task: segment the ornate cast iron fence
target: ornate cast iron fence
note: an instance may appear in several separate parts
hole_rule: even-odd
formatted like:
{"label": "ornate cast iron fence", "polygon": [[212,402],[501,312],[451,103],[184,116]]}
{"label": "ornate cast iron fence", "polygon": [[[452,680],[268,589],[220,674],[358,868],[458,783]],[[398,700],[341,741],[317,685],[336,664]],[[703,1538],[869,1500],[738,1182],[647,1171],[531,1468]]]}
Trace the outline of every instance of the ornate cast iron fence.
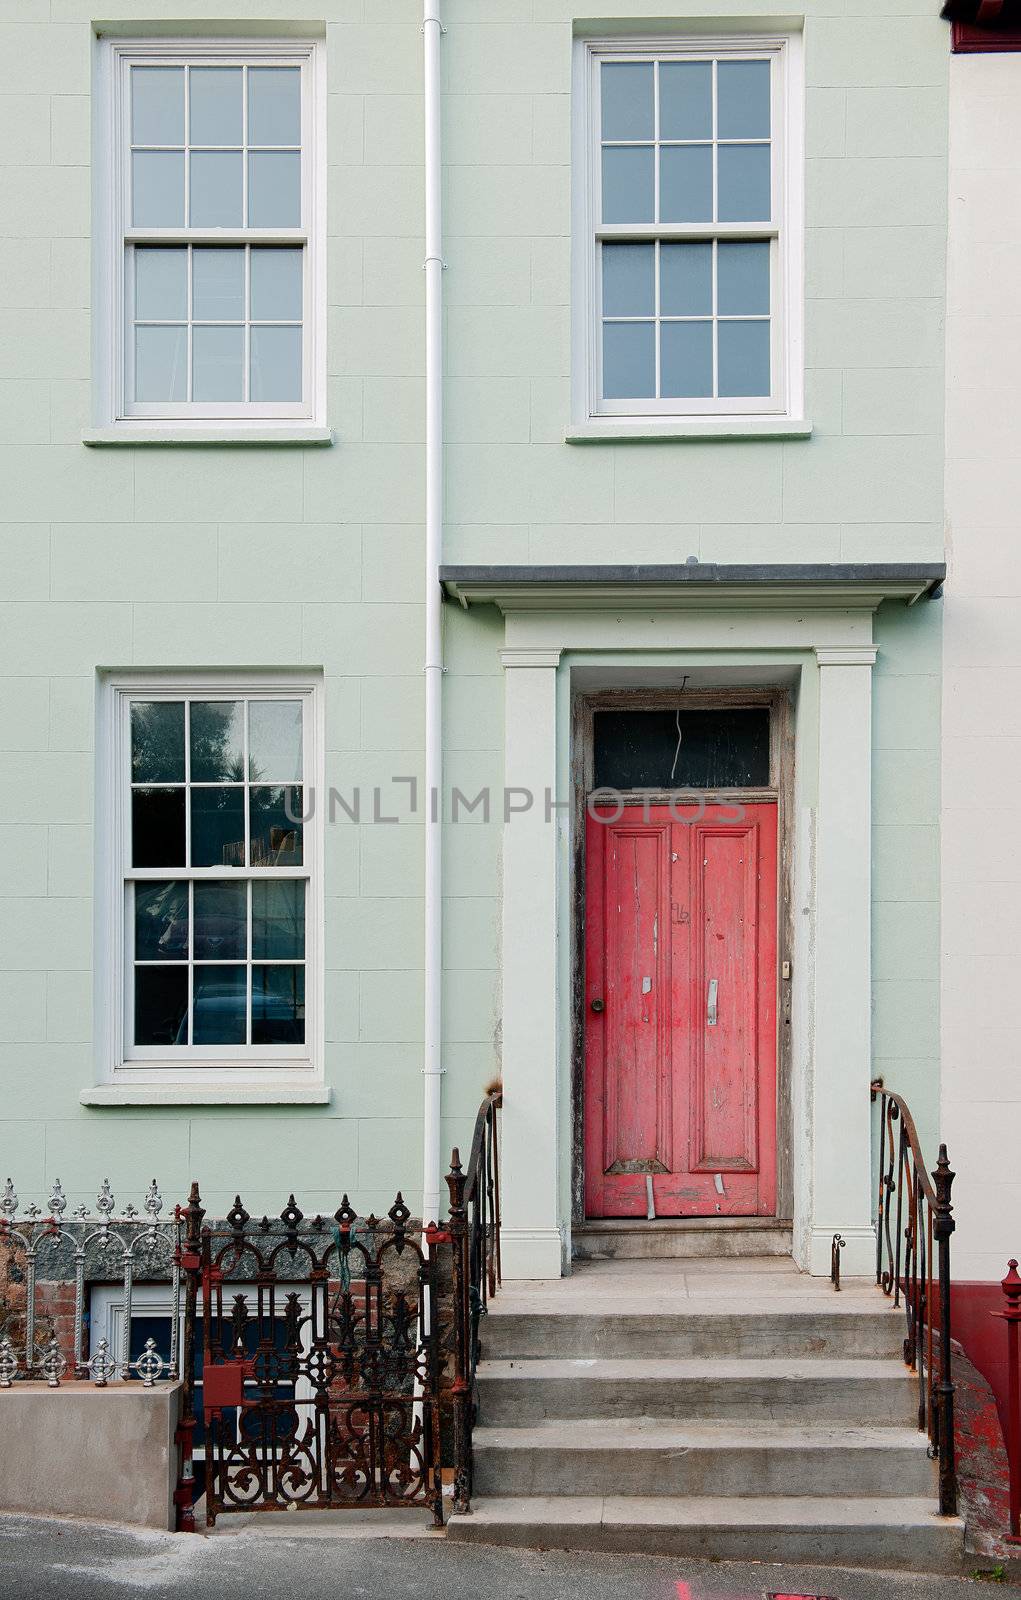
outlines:
{"label": "ornate cast iron fence", "polygon": [[918,1378],[918,1427],[929,1434],[930,1452],[939,1461],[939,1510],[944,1515],[956,1515],[957,1503],[951,1337],[950,1239],[954,1229],[951,1200],[953,1178],[945,1144],[940,1144],[937,1164],[931,1175],[926,1170],[914,1121],[906,1102],[878,1080],[872,1084],[872,1099],[880,1105],[876,1281],[895,1306],[903,1305],[906,1318],[904,1360]]}
{"label": "ornate cast iron fence", "polygon": [[[3,1292],[3,1323],[0,1341],[0,1389],[19,1379],[44,1379],[53,1388],[68,1374],[104,1386],[112,1379],[137,1378],[148,1388],[160,1379],[176,1379],[179,1366],[181,1216],[177,1208],[171,1217],[161,1218],[163,1200],[153,1179],[140,1210],[130,1203],[118,1214],[109,1180],[103,1180],[93,1213],[83,1204],[66,1216],[68,1202],[59,1180],[54,1183],[45,1211],[32,1203],[23,1209],[9,1177],[0,1195],[0,1264]],[[161,1355],[149,1337],[137,1355],[132,1356],[133,1293],[138,1278],[169,1280],[172,1310],[169,1361]],[[104,1336],[86,1350],[86,1283],[113,1281],[123,1287],[123,1307],[116,1350]]]}
{"label": "ornate cast iron fence", "polygon": [[[291,1196],[278,1219],[252,1220],[238,1197],[224,1222],[205,1227],[198,1189],[193,1185],[183,1263],[187,1272],[183,1465],[178,1497],[183,1529],[195,1526],[190,1508],[193,1450],[204,1445],[207,1525],[229,1512],[425,1506],[441,1526],[440,1390],[449,1325],[452,1233],[429,1223],[423,1235],[409,1229],[410,1213],[399,1193],[386,1218],[359,1218],[345,1197],[334,1216],[306,1219]],[[200,1387],[202,1403],[196,1420],[195,1395]]]}
{"label": "ornate cast iron fence", "polygon": [[455,1339],[455,1371],[453,1389],[454,1451],[455,1466],[453,1508],[456,1513],[469,1513],[473,1486],[472,1432],[479,1410],[476,1372],[481,1350],[480,1323],[501,1281],[498,1113],[503,1100],[499,1088],[486,1095],[477,1114],[467,1171],[461,1169],[459,1151],[455,1148],[447,1181],[450,1197],[449,1229],[453,1239],[453,1279]]}

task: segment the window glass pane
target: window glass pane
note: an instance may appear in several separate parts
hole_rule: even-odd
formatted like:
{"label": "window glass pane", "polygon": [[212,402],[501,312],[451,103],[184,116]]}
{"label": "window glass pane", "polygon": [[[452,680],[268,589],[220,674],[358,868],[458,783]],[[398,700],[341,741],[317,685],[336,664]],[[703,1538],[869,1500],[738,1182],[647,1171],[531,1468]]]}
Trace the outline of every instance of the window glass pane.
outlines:
{"label": "window glass pane", "polygon": [[641,711],[596,711],[594,718],[594,785],[626,791],[641,788],[712,790],[727,787],[763,786],[769,783],[769,711],[765,706],[711,710],[676,708]]}
{"label": "window glass pane", "polygon": [[602,138],[606,140],[635,140],[654,138],[654,71],[652,63],[618,63],[604,62],[601,68],[601,94]]}
{"label": "window glass pane", "polygon": [[244,782],[243,737],[243,701],[193,702],[190,707],[191,782]]}
{"label": "window glass pane", "polygon": [[251,866],[294,866],[302,864],[302,789],[296,786],[253,787],[250,792],[250,812]]}
{"label": "window glass pane", "polygon": [[768,241],[728,242],[721,241],[718,246],[718,311],[721,316],[768,314],[770,309],[769,274],[769,260],[770,246]]}
{"label": "window glass pane", "polygon": [[661,62],[660,67],[660,138],[665,140],[680,139],[703,139],[712,137],[712,63],[707,62]]}
{"label": "window glass pane", "polygon": [[257,326],[251,329],[251,365],[250,396],[253,401],[299,402],[302,397],[302,332],[301,328]]}
{"label": "window glass pane", "polygon": [[296,67],[251,67],[248,74],[248,142],[253,145],[299,145],[301,141],[300,100],[300,69]]}
{"label": "window glass pane", "polygon": [[718,221],[769,221],[771,213],[770,180],[770,145],[735,146],[718,147]]}
{"label": "window glass pane", "polygon": [[770,62],[761,61],[721,61],[718,65],[718,134],[719,139],[770,137]]}
{"label": "window glass pane", "polygon": [[193,329],[193,357],[192,398],[196,401],[239,401],[243,399],[243,377],[244,331],[242,327],[218,327],[203,325]]}
{"label": "window glass pane", "polygon": [[242,787],[195,788],[191,792],[191,866],[240,866],[244,864],[244,791]]}
{"label": "window glass pane", "polygon": [[168,966],[136,967],[134,976],[135,994],[135,1014],[134,1043],[139,1046],[168,1046],[185,1044],[187,1040],[188,970],[186,966]]}
{"label": "window glass pane", "polygon": [[709,221],[712,217],[712,147],[708,145],[691,146],[668,146],[660,150],[660,220],[666,222]]}
{"label": "window glass pane", "polygon": [[248,222],[251,227],[299,227],[301,220],[300,164],[299,153],[273,153],[249,154],[249,170]]}
{"label": "window glass pane", "polygon": [[155,321],[170,322],[187,320],[187,251],[183,248],[169,248],[136,247],[134,251],[135,279],[135,318],[140,321]]}
{"label": "window glass pane", "polygon": [[304,966],[252,966],[252,1044],[284,1043],[297,1044],[305,1042],[305,1023]]}
{"label": "window glass pane", "polygon": [[663,397],[688,398],[711,396],[713,391],[712,374],[712,322],[674,322],[661,324],[661,393]]}
{"label": "window glass pane", "polygon": [[303,253],[301,249],[253,248],[251,252],[251,296],[250,315],[254,321],[300,321],[302,317],[302,287]]}
{"label": "window glass pane", "polygon": [[770,392],[770,326],[768,321],[743,322],[736,321],[718,323],[718,388],[720,396],[767,396]]}
{"label": "window glass pane", "polygon": [[132,864],[137,867],[181,866],[185,864],[184,790],[139,788],[132,791]]}
{"label": "window glass pane", "polygon": [[135,151],[132,156],[132,218],[134,225],[144,227],[170,227],[183,225],[184,219],[184,153],[180,152]]}
{"label": "window glass pane", "polygon": [[155,702],[135,701],[130,705],[132,781],[148,783],[183,782],[185,777],[184,737],[184,703],[180,701]]}
{"label": "window glass pane", "polygon": [[252,883],[252,959],[303,959],[305,952],[305,886],[303,882],[289,880],[273,882],[258,879]]}
{"label": "window glass pane", "polygon": [[662,316],[710,315],[712,311],[712,244],[708,242],[686,243],[663,243],[660,248],[660,302]]}
{"label": "window glass pane", "polygon": [[135,331],[135,366],[134,399],[139,402],[182,402],[187,400],[187,329],[182,326],[138,326]]}
{"label": "window glass pane", "polygon": [[655,323],[616,323],[606,322],[603,329],[603,394],[606,399],[650,397],[655,395]]}
{"label": "window glass pane", "polygon": [[190,71],[190,144],[194,146],[213,145],[242,145],[242,69],[238,67],[193,67]]}
{"label": "window glass pane", "polygon": [[632,148],[605,148],[602,154],[602,216],[605,223],[654,221],[654,153],[652,147]]}
{"label": "window glass pane", "polygon": [[651,316],[655,314],[655,245],[649,244],[603,244],[601,253],[602,267],[603,316]]}
{"label": "window glass pane", "polygon": [[194,956],[196,960],[221,960],[244,959],[247,953],[247,886],[246,882],[212,883],[197,881],[194,886]]}
{"label": "window glass pane", "polygon": [[185,789],[138,788],[132,791],[132,864],[137,867],[179,867],[185,865]]}
{"label": "window glass pane", "polygon": [[242,156],[240,152],[216,152],[192,151],[190,158],[190,225],[216,227],[241,226],[243,219],[242,190]]}
{"label": "window glass pane", "polygon": [[134,144],[159,145],[184,145],[184,68],[177,66],[157,67],[135,66],[131,68],[131,139]]}
{"label": "window glass pane", "polygon": [[192,1044],[245,1044],[247,1031],[246,1024],[247,977],[245,967],[200,966],[194,968],[194,993],[192,1023]]}
{"label": "window glass pane", "polygon": [[201,248],[193,250],[193,318],[198,321],[241,321],[244,317],[244,251],[240,248]]}
{"label": "window glass pane", "polygon": [[[129,1359],[136,1362],[142,1354],[149,1338],[153,1338],[158,1353],[169,1366],[171,1356],[172,1316],[153,1313],[138,1315],[138,1299],[133,1301],[129,1338]],[[141,1381],[133,1373],[129,1381]]]}
{"label": "window glass pane", "polygon": [[135,913],[135,959],[164,961],[188,959],[188,884],[176,882],[136,883],[134,891]]}
{"label": "window glass pane", "polygon": [[302,703],[298,701],[274,701],[252,700],[249,704],[249,776],[253,782],[298,779],[302,778]]}

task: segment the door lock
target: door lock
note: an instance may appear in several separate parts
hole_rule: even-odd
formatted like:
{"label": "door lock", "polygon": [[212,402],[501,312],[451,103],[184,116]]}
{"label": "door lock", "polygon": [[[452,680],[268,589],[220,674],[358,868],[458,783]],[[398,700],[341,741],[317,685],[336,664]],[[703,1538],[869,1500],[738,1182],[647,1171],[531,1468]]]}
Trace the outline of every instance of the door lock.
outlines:
{"label": "door lock", "polygon": [[595,1013],[599,1014],[605,1012],[605,1001],[601,998],[596,998],[591,1001],[591,1010]]}
{"label": "door lock", "polygon": [[708,1026],[717,1026],[718,980],[714,978],[709,980],[707,1000],[707,1014],[706,1021]]}

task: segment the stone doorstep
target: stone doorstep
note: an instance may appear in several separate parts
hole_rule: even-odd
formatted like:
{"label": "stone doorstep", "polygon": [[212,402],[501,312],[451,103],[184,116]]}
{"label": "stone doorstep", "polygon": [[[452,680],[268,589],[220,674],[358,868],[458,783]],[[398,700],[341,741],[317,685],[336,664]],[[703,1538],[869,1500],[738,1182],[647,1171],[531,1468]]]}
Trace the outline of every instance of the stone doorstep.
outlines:
{"label": "stone doorstep", "polygon": [[784,1358],[736,1359],[722,1356],[713,1358],[498,1360],[479,1362],[478,1373],[482,1416],[491,1424],[529,1425],[550,1418],[690,1417],[744,1419],[766,1418],[856,1420],[909,1423],[914,1402],[911,1377],[901,1361],[876,1359]]}
{"label": "stone doorstep", "polygon": [[960,1571],[964,1523],[958,1518],[939,1518],[931,1498],[807,1497],[694,1497],[678,1499],[599,1495],[574,1497],[502,1497],[475,1501],[471,1515],[451,1517],[446,1535],[453,1540],[522,1546],[700,1557],[726,1560],[795,1561],[925,1571]]}
{"label": "stone doorstep", "polygon": [[534,1308],[518,1301],[490,1314],[481,1333],[486,1360],[597,1356],[602,1358],[715,1357],[722,1350],[737,1358],[806,1357],[901,1358],[903,1342],[902,1320],[848,1305],[838,1310],[809,1305],[758,1310],[722,1308],[719,1303],[660,1303],[653,1308],[629,1306],[613,1313],[559,1300],[552,1304],[542,1300]]}

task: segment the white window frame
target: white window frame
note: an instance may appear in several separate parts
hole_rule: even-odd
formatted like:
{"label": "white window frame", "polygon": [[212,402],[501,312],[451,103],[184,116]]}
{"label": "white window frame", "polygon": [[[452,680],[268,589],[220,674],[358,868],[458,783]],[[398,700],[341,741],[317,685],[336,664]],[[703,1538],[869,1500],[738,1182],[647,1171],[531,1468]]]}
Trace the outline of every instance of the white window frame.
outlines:
{"label": "white window frame", "polygon": [[[324,1087],[324,924],[323,851],[324,747],[322,675],[285,671],[265,673],[223,671],[196,673],[122,673],[100,679],[97,738],[96,991],[95,995],[96,1085],[80,1095],[83,1103],[324,1102],[330,1097]],[[305,1045],[133,1047],[129,1042],[128,1018],[133,994],[129,885],[135,872],[130,863],[130,701],[139,699],[172,701],[183,696],[221,698],[248,696],[303,700],[303,863],[301,869],[238,869],[238,880],[301,876],[306,883]],[[141,875],[165,880],[179,876],[177,868],[141,871]],[[190,868],[181,878],[223,877],[216,869]]]}
{"label": "white window frame", "polygon": [[[106,435],[130,438],[258,438],[324,431],[326,410],[325,129],[325,52],[319,39],[99,39],[95,90],[93,211],[94,215],[94,427],[85,433],[86,443],[107,442]],[[130,225],[130,72],[132,65],[298,66],[302,75],[301,180],[302,223],[298,228],[135,228]],[[299,402],[192,402],[142,403],[131,400],[127,370],[133,343],[131,337],[130,275],[125,265],[133,244],[255,245],[259,243],[302,246],[304,250],[303,301],[303,399]]]}
{"label": "white window frame", "polygon": [[[574,169],[572,307],[572,420],[568,440],[607,437],[786,435],[810,432],[804,417],[804,98],[801,34],[696,34],[578,39],[574,48]],[[649,61],[666,59],[770,59],[771,65],[772,221],[764,224],[704,223],[601,224],[600,65],[605,61]],[[602,397],[601,243],[605,240],[729,239],[769,239],[771,246],[771,367],[773,392],[760,400],[729,398],[606,400]]]}

